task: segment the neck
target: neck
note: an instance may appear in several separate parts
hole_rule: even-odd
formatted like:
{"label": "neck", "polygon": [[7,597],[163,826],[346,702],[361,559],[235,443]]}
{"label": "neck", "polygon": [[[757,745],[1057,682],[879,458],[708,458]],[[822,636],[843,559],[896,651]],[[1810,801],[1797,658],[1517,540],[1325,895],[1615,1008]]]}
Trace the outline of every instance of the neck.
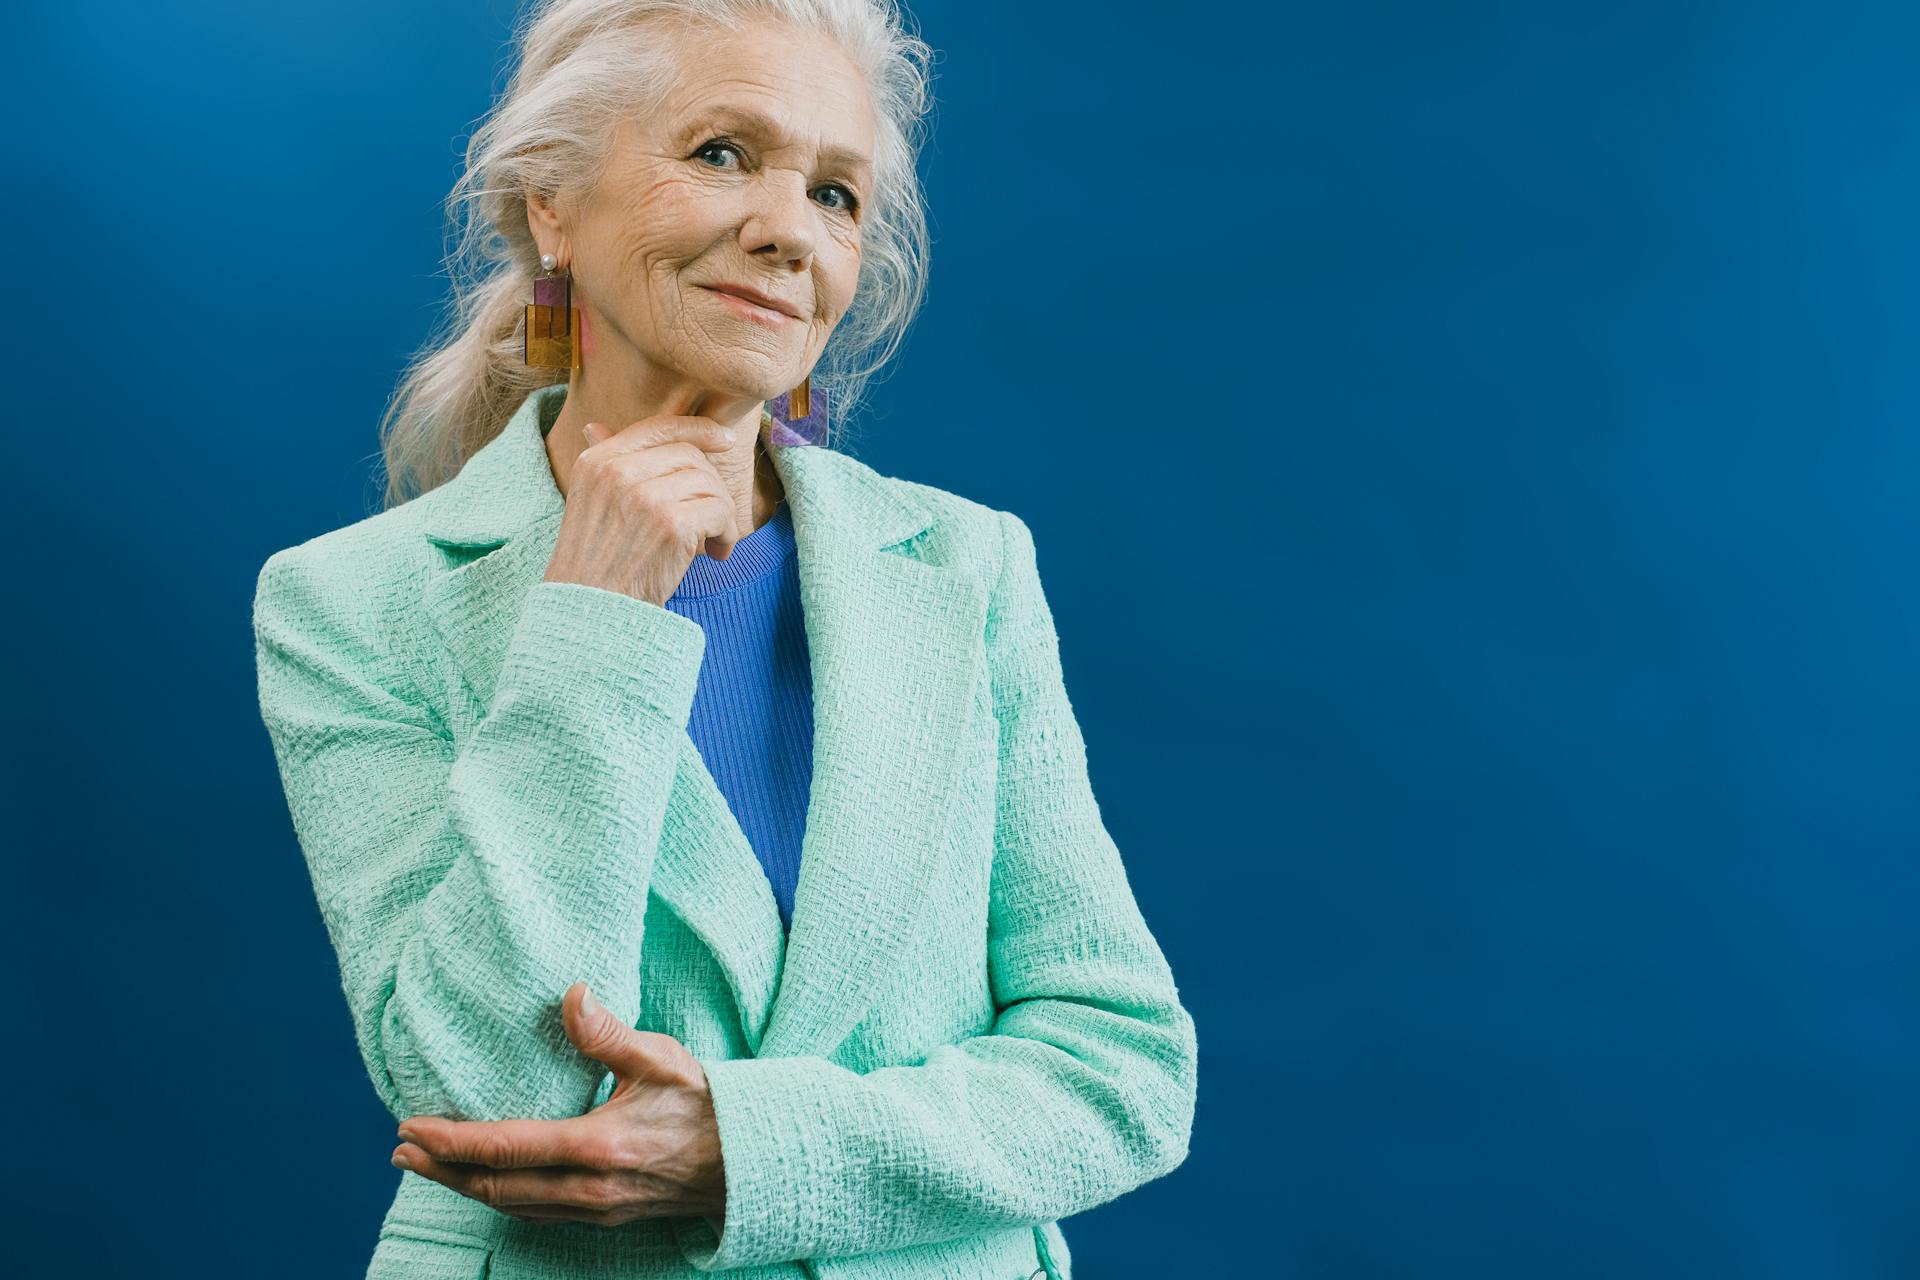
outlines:
{"label": "neck", "polygon": [[707,454],[731,499],[739,538],[743,538],[769,520],[785,493],[766,450],[772,447],[763,421],[764,403],[691,382],[674,372],[663,375],[653,366],[632,369],[625,379],[618,368],[607,369],[605,343],[594,351],[596,376],[591,378],[585,369],[573,370],[564,402],[545,441],[557,489],[566,496],[575,460],[588,447],[582,430],[588,422],[599,423],[616,433],[640,419],[661,416],[699,416],[737,428],[739,438],[728,452]]}

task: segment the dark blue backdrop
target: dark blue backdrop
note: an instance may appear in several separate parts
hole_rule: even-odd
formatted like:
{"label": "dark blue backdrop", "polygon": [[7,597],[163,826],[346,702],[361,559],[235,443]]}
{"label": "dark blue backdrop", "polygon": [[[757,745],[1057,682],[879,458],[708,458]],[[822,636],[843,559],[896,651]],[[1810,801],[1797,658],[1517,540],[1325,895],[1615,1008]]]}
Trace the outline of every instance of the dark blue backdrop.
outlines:
{"label": "dark blue backdrop", "polygon": [[[930,301],[853,450],[877,467],[1020,512],[1034,528],[1103,809],[1199,1024],[1202,1084],[1191,1158],[1176,1174],[1066,1224],[1082,1276],[1887,1278],[1920,1274],[1920,998],[1914,557],[1920,14],[1911,4],[1630,3],[1010,4],[921,0],[914,7],[940,58],[935,139],[923,159],[937,235]],[[110,3],[16,12],[11,532],[16,918],[12,1274],[235,1276],[294,1241],[276,1276],[359,1274],[393,1187],[391,1123],[366,1080],[256,705],[248,607],[267,554],[372,511],[378,411],[441,298],[439,200],[497,78],[510,3]]]}

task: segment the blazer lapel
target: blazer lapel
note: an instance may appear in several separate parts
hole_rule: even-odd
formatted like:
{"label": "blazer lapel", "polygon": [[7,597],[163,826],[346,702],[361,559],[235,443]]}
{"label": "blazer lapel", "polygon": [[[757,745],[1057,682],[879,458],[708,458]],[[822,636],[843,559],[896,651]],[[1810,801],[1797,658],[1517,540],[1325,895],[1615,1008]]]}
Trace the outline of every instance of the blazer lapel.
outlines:
{"label": "blazer lapel", "polygon": [[974,572],[921,560],[907,542],[936,523],[934,513],[858,461],[823,446],[790,446],[772,451],[792,512],[812,675],[815,729],[812,782],[792,922],[778,995],[758,1057],[829,1056],[860,1022],[921,933],[945,843],[946,815],[958,788],[967,725],[982,664],[988,594]]}
{"label": "blazer lapel", "polygon": [[[814,695],[813,771],[791,933],[785,936],[767,876],[690,737],[685,737],[650,889],[710,948],[730,986],[745,1041],[757,1056],[830,1055],[860,1021],[917,936],[927,908],[979,670],[987,594],[973,573],[919,560],[903,544],[936,523],[934,513],[852,458],[818,445],[772,449],[793,521]],[[562,384],[534,391],[498,436],[474,454],[456,477],[420,498],[426,538],[470,560],[429,580],[422,608],[478,710],[488,707],[527,593],[545,576],[565,503],[554,484],[541,430],[565,401]]]}

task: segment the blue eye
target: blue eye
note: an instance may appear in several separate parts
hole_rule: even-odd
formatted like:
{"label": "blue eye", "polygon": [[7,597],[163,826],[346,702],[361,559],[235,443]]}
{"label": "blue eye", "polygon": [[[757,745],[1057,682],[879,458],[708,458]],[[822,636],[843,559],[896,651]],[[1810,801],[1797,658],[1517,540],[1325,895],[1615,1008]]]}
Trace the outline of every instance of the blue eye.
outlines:
{"label": "blue eye", "polygon": [[860,208],[860,201],[849,189],[839,184],[830,184],[824,189],[840,192],[847,202],[836,207],[839,211],[854,212]]}
{"label": "blue eye", "polygon": [[693,153],[697,156],[716,148],[724,150],[733,151],[737,156],[742,153],[731,143],[716,139],[703,145],[699,150]]}

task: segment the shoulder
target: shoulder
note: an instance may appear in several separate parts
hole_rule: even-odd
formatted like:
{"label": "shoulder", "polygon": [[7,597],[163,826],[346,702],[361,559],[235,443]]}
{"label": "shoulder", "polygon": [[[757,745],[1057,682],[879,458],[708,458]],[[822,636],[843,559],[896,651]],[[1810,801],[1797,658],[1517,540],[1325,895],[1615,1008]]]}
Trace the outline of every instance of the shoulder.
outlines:
{"label": "shoulder", "polygon": [[894,478],[889,479],[904,494],[934,512],[940,525],[964,532],[953,539],[955,557],[964,557],[979,574],[996,612],[1012,599],[1036,593],[1040,589],[1033,532],[1019,515],[928,484]]}
{"label": "shoulder", "polygon": [[432,546],[424,540],[422,518],[435,496],[432,491],[399,506],[384,510],[271,553],[259,571],[258,586],[294,579],[323,582],[359,581],[368,585],[415,579],[426,570]]}
{"label": "shoulder", "polygon": [[257,572],[252,619],[258,636],[284,641],[299,635],[336,649],[346,647],[369,657],[407,651],[413,646],[408,629],[437,550],[422,535],[422,517],[435,494],[431,492],[399,506],[379,512],[272,553]]}
{"label": "shoulder", "polygon": [[977,572],[990,589],[1002,578],[1010,552],[1017,557],[1022,542],[1031,547],[1031,532],[1016,514],[934,485],[883,473],[848,454],[837,454],[835,465],[852,478],[930,516],[929,528],[914,545],[915,556],[957,566],[964,565]]}
{"label": "shoulder", "polygon": [[1020,515],[929,484],[885,475],[847,457],[835,465],[864,484],[932,518],[927,528],[911,542],[914,558],[978,575],[986,605],[984,642],[1002,703],[1025,696],[1017,691],[1033,680],[1046,681],[1058,672],[1059,651],[1053,613],[1040,578],[1032,532]]}

